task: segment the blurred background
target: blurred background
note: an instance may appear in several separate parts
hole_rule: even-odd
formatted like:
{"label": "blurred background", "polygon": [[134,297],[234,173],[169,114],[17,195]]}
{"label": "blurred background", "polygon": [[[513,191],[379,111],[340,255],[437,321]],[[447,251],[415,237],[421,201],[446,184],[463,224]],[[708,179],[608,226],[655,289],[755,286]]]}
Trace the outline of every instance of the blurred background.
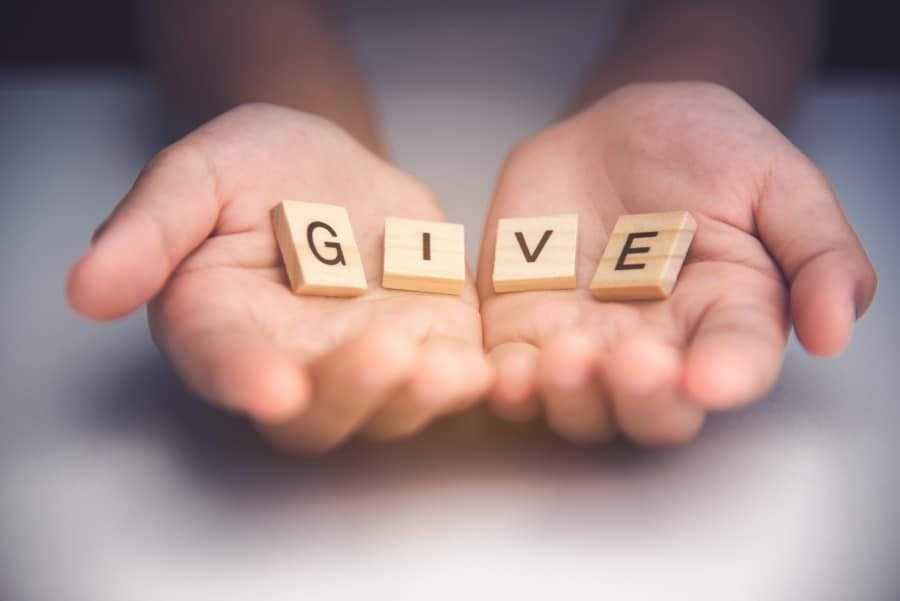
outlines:
{"label": "blurred background", "polygon": [[[900,138],[900,2],[830,0],[821,74],[791,127],[790,138],[828,174],[882,275],[878,299],[840,361],[816,361],[792,342],[782,379],[769,398],[745,411],[715,417],[697,443],[678,451],[649,453],[622,445],[586,450],[563,444],[541,429],[518,429],[479,419],[447,422],[421,438],[384,448],[358,443],[322,460],[286,461],[265,447],[246,424],[202,404],[181,385],[153,348],[142,313],[103,327],[78,319],[64,304],[61,289],[70,261],[82,251],[92,231],[164,140],[160,112],[143,58],[137,0],[17,0],[0,5],[0,360],[0,601],[87,601],[371,599],[499,597],[520,599],[591,598],[758,601],[895,601],[900,598],[900,532],[896,527],[900,493],[898,317],[900,286],[896,273]],[[366,9],[356,40],[370,59],[398,163],[430,184],[446,203],[450,220],[466,224],[469,257],[475,257],[484,210],[507,146],[559,114],[560,91],[575,82],[598,32],[589,0],[543,0],[544,10],[509,24],[503,11],[467,31],[467,54],[457,61],[458,38],[450,28],[413,31],[388,11],[407,17],[411,6],[520,6],[529,0],[344,0]],[[504,74],[503,85],[492,85],[500,68],[521,63],[523,54],[533,62]],[[554,29],[544,17],[562,7],[575,6]],[[410,58],[412,46],[428,60]]]}
{"label": "blurred background", "polygon": [[[33,0],[28,2],[4,2],[4,18],[0,20],[0,66],[3,70],[71,68],[115,68],[139,70],[144,68],[136,2],[117,0],[89,0],[78,2],[59,0]],[[900,19],[900,3],[883,0],[828,0],[828,36],[821,67],[824,74],[846,76],[871,76],[900,75],[900,35],[897,30]]]}

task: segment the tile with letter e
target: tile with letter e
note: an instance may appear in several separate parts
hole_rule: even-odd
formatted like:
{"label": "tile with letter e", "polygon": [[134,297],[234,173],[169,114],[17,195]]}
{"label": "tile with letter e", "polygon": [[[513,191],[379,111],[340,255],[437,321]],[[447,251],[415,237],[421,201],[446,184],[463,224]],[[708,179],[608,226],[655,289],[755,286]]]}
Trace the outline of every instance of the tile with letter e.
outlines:
{"label": "tile with letter e", "polygon": [[650,300],[667,298],[671,293],[696,230],[696,222],[688,211],[674,211],[670,212],[624,215],[619,218],[610,237],[590,287],[595,297],[605,301]]}
{"label": "tile with letter e", "polygon": [[367,290],[365,274],[346,208],[342,206],[294,201],[284,201],[272,208],[270,215],[275,236],[288,275],[291,291],[301,295],[330,296],[340,297],[361,295]]}
{"label": "tile with letter e", "polygon": [[578,224],[578,216],[573,214],[567,215],[522,218],[504,218],[498,220],[493,275],[494,290],[499,293],[535,290],[549,290],[572,289],[576,287],[576,259]]}
{"label": "tile with letter e", "polygon": [[387,217],[385,221],[384,244],[384,268],[382,284],[385,289],[392,289],[457,295],[462,293],[466,280],[464,226],[459,224]]}

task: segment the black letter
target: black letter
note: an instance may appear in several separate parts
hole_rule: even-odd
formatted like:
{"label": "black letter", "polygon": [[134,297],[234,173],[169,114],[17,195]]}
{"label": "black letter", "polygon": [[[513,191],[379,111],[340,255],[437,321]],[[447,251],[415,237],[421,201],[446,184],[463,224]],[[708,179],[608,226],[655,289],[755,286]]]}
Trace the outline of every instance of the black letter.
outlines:
{"label": "black letter", "polygon": [[316,228],[321,228],[326,230],[331,236],[336,237],[336,232],[332,227],[321,221],[316,221],[310,223],[307,229],[307,240],[311,251],[316,258],[323,263],[329,265],[335,265],[337,264],[346,265],[345,260],[340,243],[334,242],[327,242],[322,245],[326,248],[336,249],[336,253],[333,259],[326,259],[316,249],[313,237],[313,233]]}
{"label": "black letter", "polygon": [[638,233],[629,233],[624,246],[618,258],[615,268],[615,270],[641,270],[647,265],[643,263],[626,264],[625,260],[628,254],[641,254],[650,253],[651,247],[632,247],[632,242],[638,238],[652,238],[657,236],[659,232],[640,232]]}
{"label": "black letter", "polygon": [[535,249],[534,253],[529,252],[524,236],[522,232],[516,232],[515,235],[519,245],[527,262],[532,263],[536,261],[553,232],[553,230],[546,230]]}
{"label": "black letter", "polygon": [[431,261],[431,237],[429,232],[423,232],[423,260],[427,261]]}

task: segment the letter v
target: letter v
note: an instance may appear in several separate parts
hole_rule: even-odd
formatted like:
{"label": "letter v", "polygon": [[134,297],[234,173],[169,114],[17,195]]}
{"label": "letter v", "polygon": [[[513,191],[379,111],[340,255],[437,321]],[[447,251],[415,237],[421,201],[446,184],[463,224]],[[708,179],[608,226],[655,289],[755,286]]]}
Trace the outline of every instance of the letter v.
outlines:
{"label": "letter v", "polygon": [[515,235],[520,248],[527,262],[532,263],[536,261],[553,232],[553,230],[546,230],[537,245],[533,253],[530,252],[522,232],[516,232]]}

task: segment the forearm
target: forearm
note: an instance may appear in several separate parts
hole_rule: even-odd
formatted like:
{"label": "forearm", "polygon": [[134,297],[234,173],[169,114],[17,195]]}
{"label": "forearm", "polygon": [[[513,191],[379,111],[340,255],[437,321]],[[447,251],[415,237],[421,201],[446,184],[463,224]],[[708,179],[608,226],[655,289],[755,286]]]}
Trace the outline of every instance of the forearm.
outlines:
{"label": "forearm", "polygon": [[381,138],[365,87],[335,15],[327,2],[311,0],[193,0],[189,2],[173,2],[162,0],[142,0],[148,39],[154,66],[165,87],[177,125],[182,128],[193,126],[236,105],[252,102],[269,102],[318,114],[339,124],[372,150],[383,155]]}
{"label": "forearm", "polygon": [[576,110],[624,84],[646,81],[706,81],[720,84],[738,93],[766,117],[777,122],[785,116],[811,73],[818,53],[823,17],[822,1],[818,0],[647,0],[638,3],[610,53],[591,73],[572,105]]}

